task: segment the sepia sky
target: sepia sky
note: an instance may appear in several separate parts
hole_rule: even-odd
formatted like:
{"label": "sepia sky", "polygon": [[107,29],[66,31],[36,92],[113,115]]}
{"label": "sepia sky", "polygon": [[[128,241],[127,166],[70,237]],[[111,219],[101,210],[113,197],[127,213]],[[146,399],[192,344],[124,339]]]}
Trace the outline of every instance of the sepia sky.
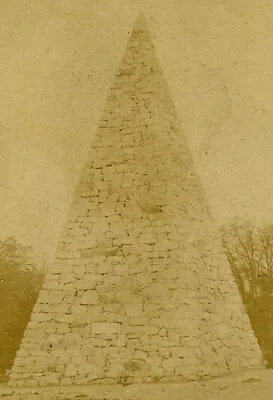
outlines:
{"label": "sepia sky", "polygon": [[196,167],[207,193],[216,221],[220,224],[237,215],[259,221],[273,222],[273,6],[272,0],[150,0],[144,1],[130,0],[10,0],[1,4],[0,45],[0,176],[2,192],[0,200],[1,240],[12,234],[23,244],[33,246],[36,251],[52,256],[72,199],[73,191],[90,146],[112,81],[138,13],[143,10],[154,39],[154,44],[183,127],[193,154]]}

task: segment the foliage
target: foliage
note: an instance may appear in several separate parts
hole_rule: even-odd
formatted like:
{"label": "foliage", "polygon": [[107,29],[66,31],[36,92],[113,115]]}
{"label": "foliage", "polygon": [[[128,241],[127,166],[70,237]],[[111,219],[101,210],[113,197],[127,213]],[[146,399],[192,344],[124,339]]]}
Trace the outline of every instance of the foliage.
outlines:
{"label": "foliage", "polygon": [[0,335],[1,339],[0,344],[0,373],[4,373],[6,369],[10,369],[19,346],[24,332],[30,317],[31,312],[35,303],[43,280],[44,264],[38,265],[30,248],[18,244],[14,238],[9,238],[0,243]]}
{"label": "foliage", "polygon": [[237,284],[250,319],[251,324],[259,343],[268,367],[273,368],[273,291],[273,224],[268,224],[261,227],[254,226],[248,222],[236,219],[228,225],[223,227],[221,231],[222,235],[222,242],[232,271]]}

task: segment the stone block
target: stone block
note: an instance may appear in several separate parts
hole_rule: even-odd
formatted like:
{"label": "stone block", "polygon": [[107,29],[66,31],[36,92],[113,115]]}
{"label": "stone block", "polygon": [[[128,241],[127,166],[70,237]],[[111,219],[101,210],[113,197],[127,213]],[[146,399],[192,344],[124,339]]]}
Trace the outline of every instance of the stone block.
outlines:
{"label": "stone block", "polygon": [[120,334],[117,338],[112,340],[111,342],[114,346],[121,347],[125,347],[126,343],[126,337],[124,336],[120,336]]}
{"label": "stone block", "polygon": [[70,363],[68,364],[67,364],[64,375],[66,377],[74,377],[77,373],[77,369],[75,364],[71,363]]}
{"label": "stone block", "polygon": [[98,257],[102,257],[106,255],[106,249],[104,248],[96,248],[92,249],[92,248],[90,249],[86,249],[80,250],[80,254],[81,258],[85,258]]}
{"label": "stone block", "polygon": [[84,292],[80,300],[80,304],[90,305],[97,304],[99,299],[99,295],[98,295],[97,291],[93,290],[89,290],[85,292]]}
{"label": "stone block", "polygon": [[132,315],[129,319],[129,322],[130,326],[140,325],[147,326],[149,325],[150,319],[147,317],[143,316],[139,316],[136,318],[135,319]]}
{"label": "stone block", "polygon": [[94,338],[92,341],[92,346],[97,347],[99,347],[104,348],[109,346],[109,345],[108,341],[100,338]]}
{"label": "stone block", "polygon": [[71,314],[77,316],[82,315],[86,315],[87,310],[87,306],[82,304],[81,305],[77,305],[71,306]]}
{"label": "stone block", "polygon": [[174,370],[176,367],[180,367],[185,364],[184,363],[182,359],[177,357],[172,357],[162,361],[162,368],[166,371],[170,371],[174,372]]}
{"label": "stone block", "polygon": [[125,311],[127,316],[130,317],[135,317],[143,314],[142,308],[143,310],[143,305],[141,304],[136,304],[128,303],[130,304],[125,304],[124,303],[123,308]]}
{"label": "stone block", "polygon": [[60,285],[59,281],[55,280],[51,280],[53,281],[48,281],[43,283],[43,289],[46,290],[56,289],[60,289]]}
{"label": "stone block", "polygon": [[64,298],[65,298],[66,294],[66,292],[62,290],[51,290],[48,296],[48,304],[57,304],[61,303]]}
{"label": "stone block", "polygon": [[30,354],[31,353],[27,350],[23,349],[19,349],[16,354],[17,357],[28,357]]}
{"label": "stone block", "polygon": [[43,304],[48,303],[49,295],[50,292],[48,290],[42,289],[40,292],[38,297],[39,303]]}
{"label": "stone block", "polygon": [[48,372],[47,372],[44,379],[44,384],[47,385],[51,386],[54,385],[59,385],[60,381],[59,375],[58,373]]}
{"label": "stone block", "polygon": [[118,333],[120,329],[120,324],[116,323],[106,323],[108,322],[102,323],[98,322],[94,322],[93,324],[92,322],[92,333],[96,334],[100,334],[107,333],[107,334]]}
{"label": "stone block", "polygon": [[145,290],[144,293],[151,296],[155,297],[160,296],[158,297],[166,296],[170,296],[170,293],[168,289],[167,282],[163,283],[159,283],[153,282],[155,283],[151,283]]}
{"label": "stone block", "polygon": [[73,284],[75,288],[75,289],[80,290],[90,290],[95,289],[96,285],[96,282],[88,279],[84,280],[78,280],[76,279]]}
{"label": "stone block", "polygon": [[61,315],[60,314],[57,318],[56,316],[56,322],[59,323],[68,323],[66,324],[73,323],[75,320],[75,316],[71,314],[65,314]]}

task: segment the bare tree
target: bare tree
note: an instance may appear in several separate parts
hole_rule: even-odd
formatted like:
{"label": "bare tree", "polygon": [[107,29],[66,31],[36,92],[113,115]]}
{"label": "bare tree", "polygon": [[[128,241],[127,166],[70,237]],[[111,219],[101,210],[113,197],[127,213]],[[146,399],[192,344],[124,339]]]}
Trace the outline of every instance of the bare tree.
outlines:
{"label": "bare tree", "polygon": [[44,271],[44,260],[37,262],[31,248],[20,245],[14,238],[9,238],[0,243],[0,334],[1,338],[0,345],[0,375],[12,366],[13,360],[22,338],[24,331],[29,320],[32,309],[35,303],[42,283]]}
{"label": "bare tree", "polygon": [[221,229],[222,241],[230,266],[236,281],[251,322],[252,326],[268,364],[269,368],[273,366],[273,320],[272,316],[273,308],[273,224],[268,224],[261,227],[255,226],[248,222],[236,218],[232,222]]}
{"label": "bare tree", "polygon": [[273,225],[266,225],[261,228],[256,227],[247,222],[238,219],[234,219],[231,224],[225,226],[221,229],[222,241],[229,263],[243,298],[248,293],[252,298],[256,298],[266,291],[269,294],[273,293]]}

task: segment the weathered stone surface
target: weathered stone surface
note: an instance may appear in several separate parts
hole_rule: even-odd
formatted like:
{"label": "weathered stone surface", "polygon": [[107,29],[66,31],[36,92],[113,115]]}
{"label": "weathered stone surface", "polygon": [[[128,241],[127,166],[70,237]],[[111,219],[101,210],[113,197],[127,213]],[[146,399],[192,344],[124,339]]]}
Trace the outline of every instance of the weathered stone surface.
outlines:
{"label": "weathered stone surface", "polygon": [[244,399],[253,400],[262,400],[271,398],[273,389],[273,376],[272,371],[257,371],[253,370],[238,374],[231,374],[221,378],[191,382],[173,383],[168,382],[164,383],[158,383],[158,377],[161,375],[153,375],[150,382],[145,384],[130,384],[128,376],[124,375],[118,384],[113,384],[117,380],[117,376],[118,369],[109,370],[108,375],[113,377],[98,384],[88,385],[88,378],[82,378],[79,385],[71,385],[72,378],[66,378],[66,383],[71,386],[61,387],[57,385],[39,388],[34,388],[30,381],[29,387],[13,389],[0,385],[0,397],[7,400],[80,400],[78,399],[90,400],[164,400],[168,399],[173,400],[179,400],[183,399],[192,400],[240,400]]}
{"label": "weathered stone surface", "polygon": [[226,259],[221,253],[221,248],[200,181],[196,174],[188,146],[167,89],[166,83],[156,57],[149,31],[138,20],[108,97],[98,130],[93,140],[89,160],[76,190],[73,206],[56,253],[56,259],[50,267],[12,370],[9,386],[46,385],[50,384],[71,385],[96,383],[177,382],[224,373],[261,365],[261,354]]}
{"label": "weathered stone surface", "polygon": [[99,333],[116,333],[119,331],[120,325],[116,323],[93,323],[92,326],[92,331],[94,334]]}
{"label": "weathered stone surface", "polygon": [[90,305],[97,304],[99,296],[97,291],[93,290],[88,290],[90,291],[85,291],[80,299],[80,304],[86,305]]}

